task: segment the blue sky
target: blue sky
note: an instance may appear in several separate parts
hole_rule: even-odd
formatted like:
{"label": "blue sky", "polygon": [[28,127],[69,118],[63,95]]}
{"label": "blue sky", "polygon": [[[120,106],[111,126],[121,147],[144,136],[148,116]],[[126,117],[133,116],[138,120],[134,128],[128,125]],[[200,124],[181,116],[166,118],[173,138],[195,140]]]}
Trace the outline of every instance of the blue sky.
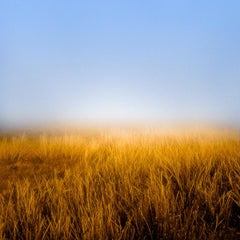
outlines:
{"label": "blue sky", "polygon": [[34,1],[30,0],[18,1],[6,0],[0,2],[0,120],[2,124],[17,125],[32,123],[75,122],[107,122],[111,121],[152,122],[175,122],[186,121],[195,122],[238,123],[240,118],[240,1],[166,1],[124,1],[54,1],[48,0]]}

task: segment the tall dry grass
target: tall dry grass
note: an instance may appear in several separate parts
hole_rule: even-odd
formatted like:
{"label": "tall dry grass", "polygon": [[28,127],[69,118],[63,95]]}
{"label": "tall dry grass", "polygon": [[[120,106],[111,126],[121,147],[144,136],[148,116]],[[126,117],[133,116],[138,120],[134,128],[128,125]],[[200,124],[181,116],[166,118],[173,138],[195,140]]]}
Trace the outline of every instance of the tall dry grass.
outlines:
{"label": "tall dry grass", "polygon": [[109,131],[92,134],[41,135],[37,136],[24,135],[20,136],[2,137],[0,143],[0,239],[240,239],[240,139],[237,132],[205,131],[188,133],[178,132],[172,132],[166,133],[154,131],[129,131]]}

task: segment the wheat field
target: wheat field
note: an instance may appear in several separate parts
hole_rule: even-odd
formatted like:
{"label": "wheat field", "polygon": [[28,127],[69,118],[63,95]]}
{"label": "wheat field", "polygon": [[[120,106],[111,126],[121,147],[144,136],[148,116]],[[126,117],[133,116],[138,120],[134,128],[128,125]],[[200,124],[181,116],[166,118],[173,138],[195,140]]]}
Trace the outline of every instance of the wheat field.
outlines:
{"label": "wheat field", "polygon": [[181,131],[133,130],[127,129],[70,132],[64,133],[19,134],[2,135],[0,141],[0,239],[158,239],[240,239],[240,139],[238,131],[227,131],[210,129],[197,131]]}

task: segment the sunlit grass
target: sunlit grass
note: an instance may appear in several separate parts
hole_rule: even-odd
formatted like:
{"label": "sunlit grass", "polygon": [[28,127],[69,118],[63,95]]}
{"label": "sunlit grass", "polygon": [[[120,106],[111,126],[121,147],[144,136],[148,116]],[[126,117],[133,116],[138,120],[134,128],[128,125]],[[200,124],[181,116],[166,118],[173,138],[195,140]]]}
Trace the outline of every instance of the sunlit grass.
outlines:
{"label": "sunlit grass", "polygon": [[222,132],[208,129],[196,132],[173,131],[169,132],[158,131],[110,130],[89,133],[40,135],[40,136],[26,135],[6,137],[2,137],[0,141],[0,238],[5,239],[238,239],[240,232],[240,142],[238,132]]}

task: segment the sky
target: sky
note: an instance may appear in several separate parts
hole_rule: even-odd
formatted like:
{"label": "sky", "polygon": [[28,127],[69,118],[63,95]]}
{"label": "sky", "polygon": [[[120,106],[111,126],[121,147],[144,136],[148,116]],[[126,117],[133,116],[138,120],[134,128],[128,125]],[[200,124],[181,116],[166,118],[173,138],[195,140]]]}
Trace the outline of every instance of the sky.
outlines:
{"label": "sky", "polygon": [[214,0],[210,1],[146,0],[97,1],[29,0],[1,0],[0,5],[0,125],[5,126],[54,123],[123,122],[208,122],[238,124],[240,120],[240,1],[228,1]]}

